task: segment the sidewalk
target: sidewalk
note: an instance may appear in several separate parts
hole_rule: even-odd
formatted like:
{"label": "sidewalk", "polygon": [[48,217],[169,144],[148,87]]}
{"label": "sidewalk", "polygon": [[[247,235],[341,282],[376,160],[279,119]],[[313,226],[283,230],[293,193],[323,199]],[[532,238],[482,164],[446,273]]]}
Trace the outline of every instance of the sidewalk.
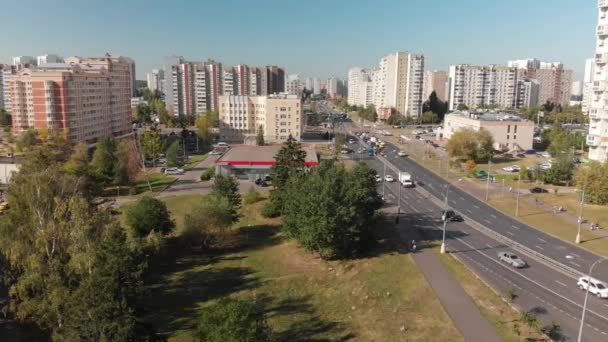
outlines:
{"label": "sidewalk", "polygon": [[502,341],[502,339],[486,319],[481,314],[478,308],[460,285],[452,276],[439,259],[431,249],[422,249],[414,254],[414,258],[439,299],[442,305],[466,341],[481,341],[488,342],[497,341]]}

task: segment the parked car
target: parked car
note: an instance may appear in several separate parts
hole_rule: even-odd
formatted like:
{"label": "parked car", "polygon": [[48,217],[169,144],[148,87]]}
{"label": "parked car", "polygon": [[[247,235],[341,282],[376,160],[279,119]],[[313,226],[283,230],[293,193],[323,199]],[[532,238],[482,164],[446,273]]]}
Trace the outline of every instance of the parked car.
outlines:
{"label": "parked car", "polygon": [[587,290],[592,294],[593,294],[600,298],[608,298],[608,286],[606,283],[594,278],[586,276],[579,278],[577,282],[578,288],[582,290]]}
{"label": "parked car", "polygon": [[383,179],[382,178],[380,175],[376,175],[375,178],[376,182],[378,182],[378,183],[382,182]]}
{"label": "parked car", "polygon": [[548,190],[545,189],[540,187],[534,187],[529,189],[529,191],[532,193],[548,193]]}
{"label": "parked car", "polygon": [[463,222],[464,220],[462,216],[454,211],[455,210],[446,210],[448,211],[442,210],[442,221],[448,221],[459,222]]}
{"label": "parked car", "polygon": [[219,155],[223,154],[223,152],[219,150],[214,150],[210,152],[209,151],[209,155]]}
{"label": "parked car", "polygon": [[184,171],[185,170],[174,167],[169,168],[165,169],[164,173],[167,175],[180,175],[184,174]]}
{"label": "parked car", "polygon": [[391,175],[385,175],[384,179],[385,179],[386,182],[394,182],[394,177]]}
{"label": "parked car", "polygon": [[403,151],[400,151],[396,154],[398,154],[398,156],[405,157],[407,156],[407,153]]}
{"label": "parked car", "polygon": [[543,170],[547,170],[551,168],[552,167],[552,163],[549,162],[539,163],[539,168]]}
{"label": "parked car", "polygon": [[258,178],[257,180],[256,178],[255,184],[262,187],[267,187],[268,185],[265,180],[264,180],[260,178]]}
{"label": "parked car", "polygon": [[523,268],[527,266],[527,263],[523,260],[513,253],[509,252],[504,252],[504,251],[498,253],[498,258],[499,260],[508,264],[516,268]]}
{"label": "parked car", "polygon": [[542,155],[541,156],[545,158],[550,158],[551,156],[548,152],[544,152],[540,154]]}
{"label": "parked car", "polygon": [[520,170],[520,166],[516,165],[511,165],[513,166],[509,166],[502,168],[503,171],[512,172],[519,172]]}
{"label": "parked car", "polygon": [[341,152],[343,154],[349,154],[350,152],[350,151],[346,149],[342,149]]}

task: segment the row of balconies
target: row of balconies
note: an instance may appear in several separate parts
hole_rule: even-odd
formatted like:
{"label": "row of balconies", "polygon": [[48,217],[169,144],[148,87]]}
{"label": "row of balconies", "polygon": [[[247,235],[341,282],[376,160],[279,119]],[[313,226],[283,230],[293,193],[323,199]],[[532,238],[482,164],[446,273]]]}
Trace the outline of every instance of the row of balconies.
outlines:
{"label": "row of balconies", "polygon": [[608,0],[598,0],[598,6],[600,9],[603,8],[607,8],[608,6]]}
{"label": "row of balconies", "polygon": [[604,65],[608,63],[608,53],[598,53],[596,54],[595,55],[595,63],[599,65]]}
{"label": "row of balconies", "polygon": [[598,135],[588,134],[586,138],[586,144],[589,146],[595,147],[600,145],[602,141],[601,137]]}

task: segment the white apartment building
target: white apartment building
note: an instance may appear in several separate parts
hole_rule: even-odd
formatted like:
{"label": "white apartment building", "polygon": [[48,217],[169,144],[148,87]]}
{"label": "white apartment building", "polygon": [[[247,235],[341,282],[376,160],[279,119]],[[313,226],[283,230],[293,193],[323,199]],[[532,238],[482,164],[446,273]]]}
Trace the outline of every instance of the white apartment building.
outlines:
{"label": "white apartment building", "polygon": [[43,55],[37,56],[37,65],[41,65],[49,63],[62,63],[64,62],[63,58],[58,55],[54,54],[47,54]]}
{"label": "white apartment building", "polygon": [[394,109],[398,114],[416,117],[421,114],[423,90],[424,57],[422,55],[405,52],[398,52],[381,58],[378,70],[373,76],[374,90],[374,104],[378,110]]}
{"label": "white apartment building", "polygon": [[450,66],[448,79],[449,89],[449,94],[448,98],[450,110],[455,110],[461,103],[470,108],[477,108],[483,106],[497,105],[504,108],[515,108],[517,100],[517,87],[518,73],[516,67],[508,67],[496,65],[484,66],[475,66],[463,64]]}
{"label": "white apartment building", "polygon": [[320,95],[322,92],[323,87],[322,86],[320,79],[319,79],[315,77],[313,80],[313,94],[316,95]]}
{"label": "white apartment building", "polygon": [[13,57],[13,65],[15,66],[24,65],[36,65],[37,59],[31,56],[16,56],[18,57]]}
{"label": "white apartment building", "polygon": [[448,74],[446,71],[428,70],[424,72],[423,89],[423,102],[427,100],[434,90],[439,99],[443,101],[447,101],[448,78]]}
{"label": "white apartment building", "polygon": [[339,85],[338,87],[339,80],[335,78],[330,78],[327,80],[326,87],[327,95],[332,98],[336,98],[338,96],[339,90]]}
{"label": "white apartment building", "polygon": [[594,57],[594,67],[592,93],[591,102],[589,112],[590,119],[589,132],[587,136],[586,142],[589,147],[589,159],[604,162],[608,159],[608,55],[608,0],[598,0],[599,13],[598,18],[597,34],[596,53]]}
{"label": "white apartment building", "polygon": [[300,97],[296,95],[280,94],[265,96],[244,96],[236,95],[219,97],[220,140],[230,142],[246,142],[255,141],[259,127],[263,128],[265,143],[282,143],[291,135],[297,140],[301,139],[304,123],[304,117]]}
{"label": "white apartment building", "polygon": [[517,81],[517,95],[516,106],[517,108],[524,107],[538,106],[539,93],[540,85],[538,81],[533,79],[522,79]]}
{"label": "white apartment building", "polygon": [[492,135],[494,142],[494,146],[497,150],[512,151],[523,151],[532,149],[535,122],[522,119],[518,116],[508,112],[490,112],[478,113],[463,111],[465,112],[456,111],[445,116],[443,127],[443,138],[450,139],[452,135],[460,130],[467,129],[473,131],[478,131],[483,128],[488,131]]}
{"label": "white apartment building", "polygon": [[374,95],[374,88],[371,77],[373,72],[357,67],[355,68],[351,68],[348,73],[348,86],[347,103],[352,106],[368,107],[368,105],[373,103]]}
{"label": "white apartment building", "polygon": [[287,94],[300,96],[302,92],[302,89],[299,74],[288,74],[285,79],[285,91]]}
{"label": "white apartment building", "polygon": [[161,92],[162,93],[164,93],[164,70],[160,69],[153,69],[151,73],[146,74],[147,85],[149,89],[153,92],[157,90]]}
{"label": "white apartment building", "polygon": [[0,108],[4,109],[10,113],[11,111],[11,95],[9,83],[10,79],[14,76],[16,72],[16,68],[11,65],[4,65],[0,64]]}
{"label": "white apartment building", "polygon": [[593,94],[593,77],[595,66],[595,62],[594,58],[589,58],[591,59],[586,59],[585,64],[584,74],[583,81],[583,91],[582,106],[582,110],[584,114],[588,114],[590,109],[591,101]]}

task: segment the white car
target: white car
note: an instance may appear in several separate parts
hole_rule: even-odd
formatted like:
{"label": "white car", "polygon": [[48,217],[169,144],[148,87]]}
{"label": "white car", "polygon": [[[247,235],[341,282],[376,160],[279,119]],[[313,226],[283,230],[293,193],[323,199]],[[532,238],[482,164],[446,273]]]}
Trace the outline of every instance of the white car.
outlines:
{"label": "white car", "polygon": [[394,176],[389,175],[385,175],[384,179],[385,179],[386,182],[393,182],[395,181],[393,177]]}
{"label": "white car", "polygon": [[540,169],[545,170],[547,170],[551,168],[552,167],[552,163],[548,162],[543,163],[539,164]]}
{"label": "white car", "polygon": [[548,152],[544,152],[540,155],[545,158],[550,158],[551,156]]}
{"label": "white car", "polygon": [[513,166],[509,166],[502,168],[503,171],[512,172],[519,172],[520,170],[520,166],[516,165],[511,165]]}
{"label": "white car", "polygon": [[382,182],[383,179],[382,178],[380,175],[376,175],[375,178],[376,182],[378,182],[378,183]]}
{"label": "white car", "polygon": [[172,168],[168,168],[165,170],[165,174],[168,175],[180,175],[184,174],[184,171],[185,170],[173,167]]}
{"label": "white car", "polygon": [[510,252],[499,252],[498,254],[498,258],[499,260],[508,264],[516,268],[522,268],[527,266],[526,262],[518,257],[518,256]]}
{"label": "white car", "polygon": [[606,283],[594,278],[590,278],[586,276],[578,278],[577,286],[582,290],[588,290],[590,293],[595,295],[600,298],[608,298],[608,286]]}
{"label": "white car", "polygon": [[406,157],[407,155],[407,153],[403,151],[400,151],[396,154],[401,157]]}

